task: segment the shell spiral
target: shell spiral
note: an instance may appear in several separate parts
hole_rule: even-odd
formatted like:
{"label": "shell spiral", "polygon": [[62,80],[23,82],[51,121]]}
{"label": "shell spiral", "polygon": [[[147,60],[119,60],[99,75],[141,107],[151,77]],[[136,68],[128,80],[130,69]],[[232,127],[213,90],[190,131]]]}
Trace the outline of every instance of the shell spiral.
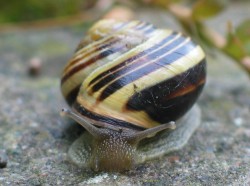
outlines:
{"label": "shell spiral", "polygon": [[157,29],[153,25],[140,21],[120,22],[112,20],[101,20],[91,27],[87,35],[80,43],[75,53],[64,69],[61,81],[61,90],[68,104],[83,117],[88,118],[95,123],[105,123],[110,125],[139,130],[156,126],[171,121],[175,121],[184,115],[193,105],[199,96],[203,88],[206,77],[206,64],[205,55],[200,46],[191,41],[190,37],[185,37],[181,33],[166,29]]}

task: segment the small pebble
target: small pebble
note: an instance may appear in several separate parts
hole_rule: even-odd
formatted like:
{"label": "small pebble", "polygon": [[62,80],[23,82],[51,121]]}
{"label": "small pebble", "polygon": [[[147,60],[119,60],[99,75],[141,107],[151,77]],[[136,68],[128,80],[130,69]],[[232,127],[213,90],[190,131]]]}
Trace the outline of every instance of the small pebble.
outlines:
{"label": "small pebble", "polygon": [[176,156],[172,155],[174,156],[169,156],[168,159],[169,162],[172,163],[179,161],[180,157],[178,156]]}
{"label": "small pebble", "polygon": [[7,164],[8,159],[6,153],[4,151],[0,151],[0,169],[3,168],[4,168],[8,165]]}
{"label": "small pebble", "polygon": [[234,124],[239,127],[243,124],[244,121],[243,118],[238,117],[234,119]]}
{"label": "small pebble", "polygon": [[29,62],[28,71],[29,75],[35,77],[40,75],[41,71],[42,63],[40,58],[36,57],[32,58],[31,58]]}

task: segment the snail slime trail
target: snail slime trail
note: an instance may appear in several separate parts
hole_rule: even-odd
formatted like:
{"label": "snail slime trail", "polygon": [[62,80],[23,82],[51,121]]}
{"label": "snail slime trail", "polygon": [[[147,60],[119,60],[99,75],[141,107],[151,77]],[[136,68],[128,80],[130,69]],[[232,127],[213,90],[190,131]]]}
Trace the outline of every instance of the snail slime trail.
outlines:
{"label": "snail slime trail", "polygon": [[[90,28],[88,34],[82,39],[73,56],[66,65],[62,74],[61,83],[61,91],[71,110],[63,109],[61,113],[72,118],[87,130],[79,139],[74,142],[69,150],[70,160],[82,167],[89,167],[97,171],[119,171],[128,170],[137,164],[163,155],[175,147],[181,148],[188,140],[200,123],[200,112],[197,106],[193,107],[202,90],[206,79],[206,64],[205,55],[200,46],[191,41],[190,37],[184,37],[181,33],[166,29],[157,29],[151,24],[140,21],[123,22],[112,20],[100,20]],[[138,156],[138,152],[143,154],[143,160]],[[150,138],[149,142],[145,142],[144,138]],[[167,144],[175,144],[171,149]],[[164,130],[167,132],[157,133]],[[171,131],[165,129],[175,129]],[[179,139],[174,138],[179,135]]]}

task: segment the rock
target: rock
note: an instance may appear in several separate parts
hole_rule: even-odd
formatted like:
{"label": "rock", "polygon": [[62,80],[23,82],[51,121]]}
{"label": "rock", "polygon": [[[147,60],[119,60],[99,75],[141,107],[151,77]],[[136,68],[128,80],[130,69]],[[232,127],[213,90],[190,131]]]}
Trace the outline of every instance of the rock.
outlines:
{"label": "rock", "polygon": [[4,152],[6,151],[0,150],[0,169],[3,168],[5,168],[7,166],[8,158],[6,153]]}
{"label": "rock", "polygon": [[[201,124],[185,146],[180,150],[172,152],[168,155],[164,155],[160,158],[141,164],[133,170],[123,173],[95,173],[86,168],[80,169],[69,161],[67,153],[70,146],[83,132],[82,128],[71,120],[60,117],[59,112],[66,104],[61,96],[59,79],[62,67],[73,53],[75,47],[84,33],[86,24],[73,27],[59,27],[50,29],[21,31],[0,33],[0,78],[1,82],[0,91],[0,149],[6,149],[1,155],[1,162],[7,163],[7,167],[0,169],[0,185],[89,185],[93,184],[106,185],[249,185],[250,181],[250,151],[249,147],[250,141],[250,113],[249,98],[250,92],[249,77],[231,60],[220,54],[215,54],[212,58],[208,53],[208,82],[198,103],[202,112],[202,120]],[[231,2],[229,9],[221,14],[217,19],[208,21],[212,28],[224,30],[227,19],[238,21],[250,16],[248,9],[250,2],[241,3],[237,2]],[[143,19],[161,27],[170,27],[178,25],[165,12],[153,9],[138,9],[136,15]],[[42,72],[38,77],[34,78],[27,76],[28,61],[33,56],[38,56],[43,59]]]}

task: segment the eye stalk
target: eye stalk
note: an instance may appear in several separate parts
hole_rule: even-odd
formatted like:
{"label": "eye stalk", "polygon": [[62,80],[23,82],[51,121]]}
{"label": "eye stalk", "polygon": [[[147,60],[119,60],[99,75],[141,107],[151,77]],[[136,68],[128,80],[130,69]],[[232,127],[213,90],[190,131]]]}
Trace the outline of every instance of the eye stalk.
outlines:
{"label": "eye stalk", "polygon": [[69,110],[65,108],[64,107],[61,111],[61,116],[66,116],[71,118],[77,122],[79,124],[85,128],[93,137],[98,139],[99,138],[103,135],[101,129],[99,129],[92,124],[88,121],[85,118],[81,117],[75,113],[70,110]]}
{"label": "eye stalk", "polygon": [[[135,164],[158,157],[183,147],[201,122],[200,108],[194,106],[206,82],[206,55],[200,46],[193,42],[191,38],[170,29],[159,29],[152,24],[134,20],[126,22],[107,20],[100,20],[90,28],[87,34],[80,42],[75,53],[64,68],[61,79],[61,89],[63,96],[72,110],[63,109],[61,113],[75,120],[88,131],[83,133],[81,137],[73,143],[69,150],[69,158],[77,165],[83,167],[90,165],[96,170],[125,170]],[[178,127],[170,133],[164,131],[159,135],[155,133],[168,129],[175,129],[175,123],[170,121],[176,121]],[[150,140],[140,141],[145,138],[150,138]]]}
{"label": "eye stalk", "polygon": [[176,128],[175,122],[172,121],[168,123],[160,125],[156,127],[137,132],[138,131],[124,130],[122,128],[116,129],[112,127],[107,127],[99,128],[95,126],[83,117],[81,117],[76,113],[70,110],[63,108],[61,112],[61,116],[66,116],[71,118],[84,127],[94,138],[92,146],[92,153],[90,161],[90,166],[96,171],[121,171],[130,169],[134,165],[135,159],[137,155],[136,150],[138,143],[143,139],[154,136],[158,132],[168,129],[172,130]]}
{"label": "eye stalk", "polygon": [[66,116],[71,118],[74,120],[82,126],[95,138],[100,139],[105,138],[106,135],[110,135],[110,132],[107,132],[108,128],[111,132],[113,129],[113,131],[122,135],[124,134],[124,139],[125,137],[127,141],[131,143],[137,143],[141,141],[143,139],[150,137],[159,132],[168,129],[172,129],[172,130],[176,128],[175,122],[173,121],[171,121],[168,123],[157,126],[153,128],[147,129],[143,131],[137,132],[133,132],[129,134],[129,133],[125,131],[124,132],[122,128],[118,128],[118,129],[108,126],[103,128],[98,128],[94,126],[94,125],[84,118],[79,116],[79,115],[72,111],[65,108],[63,108],[60,114],[62,115],[60,116]]}

